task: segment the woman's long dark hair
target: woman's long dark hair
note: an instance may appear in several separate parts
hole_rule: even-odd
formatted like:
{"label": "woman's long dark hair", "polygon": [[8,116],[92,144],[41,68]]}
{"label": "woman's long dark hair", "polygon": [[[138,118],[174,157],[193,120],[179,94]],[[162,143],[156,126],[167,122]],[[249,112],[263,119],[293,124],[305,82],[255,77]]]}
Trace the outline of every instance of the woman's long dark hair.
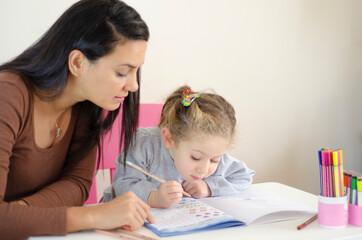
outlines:
{"label": "woman's long dark hair", "polygon": [[[149,40],[149,33],[147,25],[133,8],[118,0],[81,0],[68,9],[39,40],[13,60],[0,66],[0,70],[7,70],[19,72],[27,77],[23,80],[42,100],[50,101],[61,94],[66,84],[69,72],[68,67],[68,55],[73,49],[78,49],[86,56],[89,61],[94,61],[112,52],[117,44],[130,40]],[[120,110],[109,111],[104,120],[103,115],[104,110],[89,101],[77,103],[81,119],[87,119],[86,125],[89,130],[85,135],[76,140],[77,149],[71,159],[82,159],[97,144],[99,148],[98,156],[100,160],[100,135],[110,129]],[[140,94],[140,89],[136,92],[130,92],[122,107],[122,124],[120,150],[122,147],[126,157],[128,150],[132,143],[132,137],[138,125],[138,118]],[[140,73],[138,72],[137,81],[140,85]]]}

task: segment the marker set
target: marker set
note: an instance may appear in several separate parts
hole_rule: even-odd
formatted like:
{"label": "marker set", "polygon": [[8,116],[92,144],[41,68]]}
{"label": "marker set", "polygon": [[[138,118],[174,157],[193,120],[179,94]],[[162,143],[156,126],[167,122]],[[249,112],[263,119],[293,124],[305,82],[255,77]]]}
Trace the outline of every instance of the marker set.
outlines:
{"label": "marker set", "polygon": [[358,204],[362,204],[362,180],[361,176],[352,172],[343,172],[343,158],[341,149],[322,148],[322,149],[318,151],[319,159],[320,181],[320,193],[318,197],[318,221],[320,226],[328,228],[343,228],[349,223],[356,226],[362,226],[362,206]]}

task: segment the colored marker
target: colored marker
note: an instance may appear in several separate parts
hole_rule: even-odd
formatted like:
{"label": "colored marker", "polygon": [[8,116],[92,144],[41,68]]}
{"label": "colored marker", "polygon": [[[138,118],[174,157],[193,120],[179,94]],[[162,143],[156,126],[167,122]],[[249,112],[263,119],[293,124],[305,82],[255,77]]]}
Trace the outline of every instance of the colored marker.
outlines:
{"label": "colored marker", "polygon": [[319,160],[319,164],[320,180],[320,195],[323,196],[324,196],[323,187],[323,181],[322,166],[322,160],[321,151],[323,150],[319,150],[318,153]]}
{"label": "colored marker", "polygon": [[357,177],[356,176],[352,176],[351,183],[351,199],[350,203],[354,205],[356,204],[357,189],[356,180]]}
{"label": "colored marker", "polygon": [[324,196],[331,197],[333,196],[332,183],[332,179],[331,170],[332,170],[330,162],[330,155],[329,150],[327,150],[322,152],[322,157],[324,157],[324,158],[326,181],[325,186],[326,184],[326,195]]}
{"label": "colored marker", "polygon": [[334,170],[333,157],[333,152],[331,149],[328,153],[329,168],[330,176],[330,192],[331,192],[330,196],[332,197],[336,197],[336,181],[337,181]]}
{"label": "colored marker", "polygon": [[329,185],[327,181],[327,170],[325,158],[325,153],[326,152],[322,151],[322,176],[323,180],[322,187],[321,192],[322,190],[322,196],[328,197],[329,195],[329,191],[327,191],[327,186]]}
{"label": "colored marker", "polygon": [[336,151],[332,151],[331,154],[332,158],[333,170],[334,190],[334,196],[337,197],[341,197],[340,194],[340,185],[339,174],[338,157],[338,152]]}
{"label": "colored marker", "polygon": [[348,181],[347,173],[345,172],[343,173],[344,177],[344,195],[347,195],[347,179]]}
{"label": "colored marker", "polygon": [[358,177],[357,180],[357,194],[358,198],[357,196],[358,199],[357,204],[358,206],[362,206],[362,177]]}
{"label": "colored marker", "polygon": [[340,197],[345,196],[343,188],[344,184],[343,169],[343,163],[342,150],[339,149],[338,152],[338,161],[339,169],[338,169],[340,189]]}
{"label": "colored marker", "polygon": [[350,202],[351,198],[351,180],[352,176],[351,173],[347,172],[347,192],[348,202]]}

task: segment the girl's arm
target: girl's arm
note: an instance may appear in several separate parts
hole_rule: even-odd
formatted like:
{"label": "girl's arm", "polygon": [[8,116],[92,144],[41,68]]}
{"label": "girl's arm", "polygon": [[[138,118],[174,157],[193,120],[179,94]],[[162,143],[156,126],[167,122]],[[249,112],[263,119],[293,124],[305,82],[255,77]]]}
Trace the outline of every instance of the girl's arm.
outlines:
{"label": "girl's arm", "polygon": [[[116,171],[113,180],[112,189],[108,189],[105,191],[104,196],[106,201],[122,194],[128,191],[132,191],[145,202],[147,202],[151,192],[158,190],[161,185],[161,183],[147,176],[143,173],[129,166],[124,166],[123,161],[123,151],[120,156],[117,157],[116,162]],[[156,175],[161,178],[164,176],[152,172],[150,168],[156,164],[153,159],[160,161],[159,147],[158,142],[160,142],[159,135],[155,136],[152,132],[152,128],[141,129],[136,130],[136,134],[134,144],[130,149],[127,156],[127,160],[133,164],[138,166],[146,171]]]}
{"label": "girl's arm", "polygon": [[[123,160],[123,152],[116,160],[116,169],[115,174],[113,180],[111,192],[115,195],[111,198],[124,194],[126,192],[131,191],[135,193],[140,199],[147,203],[148,198],[151,192],[158,190],[159,185],[155,185],[158,184],[151,181],[153,180],[151,179],[141,172],[129,166],[124,167],[123,163],[120,162]],[[129,151],[127,159],[134,164],[142,168],[147,171],[149,170],[138,160],[139,151],[138,153],[134,148],[131,149],[133,150]],[[105,200],[109,199],[105,193]]]}
{"label": "girl's arm", "polygon": [[203,180],[208,184],[211,192],[211,196],[215,196],[235,194],[247,188],[252,182],[252,178],[255,173],[255,171],[247,167],[245,163],[239,160],[234,158],[227,154],[225,154],[222,158],[220,163],[215,173]]}

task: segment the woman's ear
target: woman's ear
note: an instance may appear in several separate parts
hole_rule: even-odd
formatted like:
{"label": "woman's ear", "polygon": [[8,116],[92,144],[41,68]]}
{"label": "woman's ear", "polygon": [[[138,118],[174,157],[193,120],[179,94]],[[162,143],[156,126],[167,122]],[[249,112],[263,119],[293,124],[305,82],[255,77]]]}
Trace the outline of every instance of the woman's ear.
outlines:
{"label": "woman's ear", "polygon": [[85,61],[87,60],[85,56],[80,50],[75,49],[71,51],[68,57],[68,67],[71,74],[77,77],[79,77],[81,74],[83,70],[85,65]]}
{"label": "woman's ear", "polygon": [[162,137],[164,145],[167,150],[171,149],[171,148],[173,145],[173,137],[169,129],[167,128],[162,128],[161,133],[162,133]]}

